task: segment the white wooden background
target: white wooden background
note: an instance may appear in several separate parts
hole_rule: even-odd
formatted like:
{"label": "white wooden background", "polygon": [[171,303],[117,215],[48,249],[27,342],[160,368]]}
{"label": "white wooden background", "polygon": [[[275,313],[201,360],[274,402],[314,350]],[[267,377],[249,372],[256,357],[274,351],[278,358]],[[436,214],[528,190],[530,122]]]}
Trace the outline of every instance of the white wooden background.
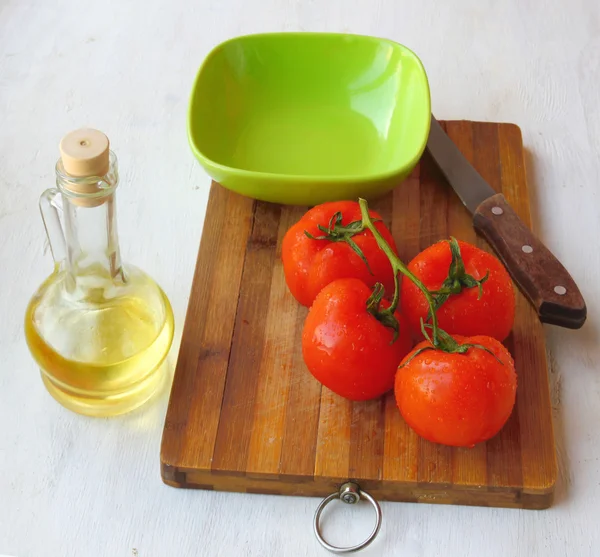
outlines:
{"label": "white wooden background", "polygon": [[[180,336],[206,205],[209,180],[190,153],[185,134],[186,107],[192,79],[205,54],[219,42],[239,34],[279,30],[323,30],[378,35],[406,44],[422,58],[430,79],[433,110],[437,118],[509,121],[521,125],[526,146],[537,231],[577,279],[588,303],[589,321],[580,332],[547,327],[561,470],[555,507],[543,512],[389,503],[383,505],[384,525],[377,541],[362,555],[415,557],[448,556],[598,556],[600,552],[600,378],[598,345],[600,198],[600,4],[597,0],[442,1],[422,0],[101,0],[0,0],[0,552],[17,557],[304,556],[325,555],[310,530],[317,499],[185,491],[163,486],[159,473],[159,447],[167,395],[145,410],[123,418],[104,421],[78,417],[61,408],[46,393],[24,343],[23,314],[30,295],[52,268],[36,203],[42,190],[53,185],[58,142],[64,133],[86,124],[107,132],[120,161],[122,181],[118,207],[123,255],[147,270],[163,285],[173,304]],[[369,508],[345,508],[329,519],[327,528],[333,542],[356,541],[371,529]]]}

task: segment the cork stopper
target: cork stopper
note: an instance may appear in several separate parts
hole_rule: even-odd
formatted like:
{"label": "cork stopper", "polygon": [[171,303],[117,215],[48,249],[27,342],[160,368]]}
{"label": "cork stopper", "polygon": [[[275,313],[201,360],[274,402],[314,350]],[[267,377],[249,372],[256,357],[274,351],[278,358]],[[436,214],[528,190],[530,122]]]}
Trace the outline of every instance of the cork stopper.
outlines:
{"label": "cork stopper", "polygon": [[[96,129],[84,128],[69,132],[61,141],[59,147],[63,169],[65,173],[75,178],[102,177],[108,173],[110,168],[110,158],[109,141],[106,135]],[[93,181],[88,183],[75,180],[63,182],[63,188],[77,194],[94,194],[100,191],[97,183]],[[107,200],[100,198],[92,198],[81,197],[71,199],[71,203],[81,206],[94,207],[102,204]]]}
{"label": "cork stopper", "polygon": [[94,129],[80,129],[69,133],[61,140],[59,148],[63,165],[65,172],[75,177],[98,176],[103,176],[109,171],[109,141],[106,135],[99,131]]}

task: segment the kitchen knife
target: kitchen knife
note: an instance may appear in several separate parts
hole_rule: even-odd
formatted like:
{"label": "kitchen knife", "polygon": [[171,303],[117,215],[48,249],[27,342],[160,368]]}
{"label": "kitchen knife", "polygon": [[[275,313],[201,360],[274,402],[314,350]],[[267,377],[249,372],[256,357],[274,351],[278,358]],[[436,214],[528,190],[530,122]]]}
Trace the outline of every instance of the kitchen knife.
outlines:
{"label": "kitchen knife", "polygon": [[564,267],[522,221],[501,193],[497,193],[469,163],[432,115],[427,148],[434,160],[449,183],[472,215],[474,228],[484,237],[496,252],[519,287],[536,309],[541,321],[547,323],[573,329],[581,328],[586,320],[587,310],[583,297],[573,279]]}

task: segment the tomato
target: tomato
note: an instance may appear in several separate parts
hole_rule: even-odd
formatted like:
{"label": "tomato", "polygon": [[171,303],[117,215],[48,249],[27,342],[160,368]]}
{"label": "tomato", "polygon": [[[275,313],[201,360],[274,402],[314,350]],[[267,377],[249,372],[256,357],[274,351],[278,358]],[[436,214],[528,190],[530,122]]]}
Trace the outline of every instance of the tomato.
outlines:
{"label": "tomato", "polygon": [[[477,335],[490,336],[500,341],[505,340],[513,327],[515,312],[515,296],[513,284],[509,274],[499,259],[487,252],[467,242],[457,241],[464,264],[464,273],[479,281],[489,273],[488,277],[483,283],[481,297],[478,286],[463,289],[457,294],[452,294],[441,305],[437,311],[439,326],[448,333],[468,336]],[[431,291],[438,291],[448,277],[452,259],[450,243],[444,240],[429,247],[417,255],[406,267]],[[423,293],[404,275],[401,287],[401,312],[406,316],[415,334],[420,335],[420,318],[426,319],[429,312],[429,307]]]}
{"label": "tomato", "polygon": [[450,353],[439,350],[428,349],[415,356],[420,349],[431,345],[429,341],[424,341],[417,345],[410,354],[405,357],[397,372],[394,389],[397,405],[406,423],[420,436],[430,441],[450,446],[469,447],[489,439],[498,433],[509,418],[515,403],[517,380],[513,359],[507,349],[495,339],[485,336],[462,337],[453,336],[458,343],[480,345],[490,350],[493,354],[479,347],[470,347],[466,353]]}
{"label": "tomato", "polygon": [[[319,225],[327,229],[337,213],[341,213],[341,225],[345,226],[352,222],[362,222],[359,204],[353,201],[327,202],[312,208],[286,232],[282,244],[282,257],[285,279],[289,289],[298,302],[309,308],[316,296],[326,285],[339,278],[358,278],[370,287],[379,282],[383,284],[386,292],[391,297],[394,291],[394,278],[391,265],[386,255],[378,246],[370,230],[363,230],[350,238],[359,248],[368,262],[368,266],[347,241],[333,241],[329,239],[312,239],[306,236],[305,231],[316,238],[326,236],[323,230],[318,229]],[[396,247],[390,231],[382,221],[376,221],[375,226],[396,253]],[[368,212],[373,219],[381,219],[380,215],[373,211]]]}
{"label": "tomato", "polygon": [[[376,398],[393,388],[395,373],[400,362],[412,347],[410,330],[405,319],[396,311],[394,315],[398,322],[400,333],[393,343],[394,331],[368,312],[366,304],[373,290],[360,280],[355,278],[337,279],[324,287],[316,297],[309,311],[303,328],[302,343],[303,358],[311,374],[326,387],[344,398],[357,401]],[[390,306],[383,300],[380,306],[385,308]]]}

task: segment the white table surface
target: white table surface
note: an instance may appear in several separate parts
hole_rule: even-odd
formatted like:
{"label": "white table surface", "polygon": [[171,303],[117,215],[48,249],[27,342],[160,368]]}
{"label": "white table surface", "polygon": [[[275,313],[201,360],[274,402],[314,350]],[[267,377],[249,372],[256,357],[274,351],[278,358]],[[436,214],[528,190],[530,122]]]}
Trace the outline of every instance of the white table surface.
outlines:
{"label": "white table surface", "polygon": [[[600,199],[600,4],[595,0],[486,1],[376,0],[225,0],[177,1],[145,0],[63,1],[0,0],[0,553],[17,557],[218,556],[324,556],[310,529],[318,499],[176,490],[162,484],[159,472],[159,448],[167,396],[139,412],[118,419],[95,420],[68,413],[47,395],[23,339],[23,315],[27,300],[52,267],[37,206],[39,194],[53,183],[59,140],[66,132],[86,124],[108,133],[121,167],[118,213],[122,255],[147,270],[164,287],[173,304],[180,339],[210,181],[188,149],[185,131],[187,100],[194,74],[207,52],[219,42],[236,35],[264,31],[323,30],[378,35],[405,43],[422,58],[430,79],[433,110],[437,118],[509,121],[521,125],[526,149],[534,218],[538,233],[572,273],[585,295],[590,316],[584,329],[573,332],[547,326],[560,472],[555,506],[544,512],[393,503],[383,504],[384,525],[377,541],[361,555],[434,556],[595,556],[600,554],[600,383],[598,344]],[[369,508],[344,508],[329,520],[328,532],[333,542],[356,541],[372,527]],[[171,360],[177,357],[178,339]]]}

